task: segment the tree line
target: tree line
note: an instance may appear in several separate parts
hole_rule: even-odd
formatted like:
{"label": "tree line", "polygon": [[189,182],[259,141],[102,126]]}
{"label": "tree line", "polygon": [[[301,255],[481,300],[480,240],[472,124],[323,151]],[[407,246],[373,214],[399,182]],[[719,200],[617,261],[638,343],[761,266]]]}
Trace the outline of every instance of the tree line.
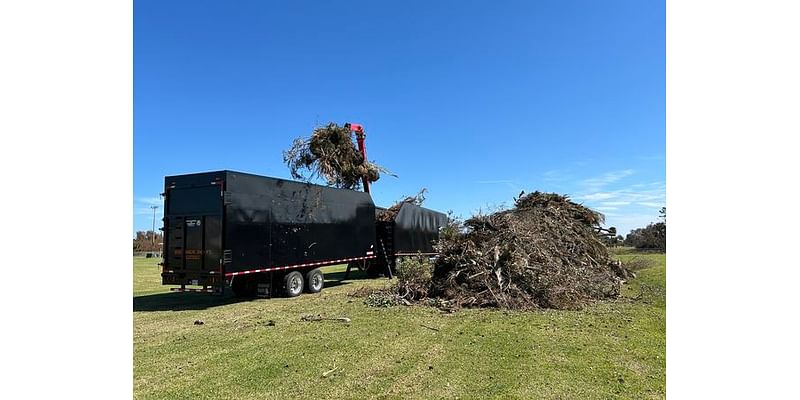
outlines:
{"label": "tree line", "polygon": [[626,246],[635,247],[639,249],[648,249],[662,251],[666,251],[666,209],[664,206],[659,212],[661,221],[656,223],[652,223],[645,227],[632,230],[626,237],[623,243]]}
{"label": "tree line", "polygon": [[654,250],[666,252],[666,207],[662,207],[659,213],[659,217],[662,221],[650,224],[643,228],[634,229],[624,237],[622,235],[618,235],[615,227],[611,227],[607,229],[602,229],[599,233],[601,239],[605,245],[610,247],[623,246],[628,246],[640,249]]}
{"label": "tree line", "polygon": [[155,233],[152,231],[138,231],[135,238],[133,240],[133,252],[144,252],[161,251],[161,246],[163,242],[163,234],[159,233]]}

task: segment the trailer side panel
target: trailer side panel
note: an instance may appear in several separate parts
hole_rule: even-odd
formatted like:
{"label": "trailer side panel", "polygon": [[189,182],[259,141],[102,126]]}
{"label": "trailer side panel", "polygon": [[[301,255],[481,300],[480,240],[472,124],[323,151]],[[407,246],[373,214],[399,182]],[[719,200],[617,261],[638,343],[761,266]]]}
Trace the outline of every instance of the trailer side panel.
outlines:
{"label": "trailer side panel", "polygon": [[374,219],[375,207],[369,194],[359,192],[236,172],[228,172],[226,180],[226,241],[231,256],[225,267],[226,274],[264,268],[319,263],[373,255],[375,232]]}

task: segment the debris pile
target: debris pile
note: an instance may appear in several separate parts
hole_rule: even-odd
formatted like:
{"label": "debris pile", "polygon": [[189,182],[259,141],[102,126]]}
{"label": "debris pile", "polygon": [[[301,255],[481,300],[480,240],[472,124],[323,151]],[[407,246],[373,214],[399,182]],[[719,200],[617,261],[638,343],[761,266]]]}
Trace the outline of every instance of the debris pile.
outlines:
{"label": "debris pile", "polygon": [[515,309],[537,308],[578,309],[592,300],[618,297],[621,283],[628,275],[628,271],[611,257],[597,234],[603,216],[558,194],[535,192],[519,198],[511,209],[490,214],[476,216],[464,222],[462,226],[442,234],[436,246],[440,254],[434,265],[431,295],[460,307],[495,307]]}
{"label": "debris pile", "polygon": [[341,188],[352,189],[360,189],[362,178],[366,178],[370,183],[379,180],[381,173],[389,173],[386,169],[378,165],[365,160],[353,142],[352,135],[349,125],[341,126],[334,123],[330,123],[325,126],[317,127],[309,138],[299,138],[294,140],[292,147],[283,153],[284,161],[287,165],[293,178],[309,181],[316,177],[323,178],[329,185]]}

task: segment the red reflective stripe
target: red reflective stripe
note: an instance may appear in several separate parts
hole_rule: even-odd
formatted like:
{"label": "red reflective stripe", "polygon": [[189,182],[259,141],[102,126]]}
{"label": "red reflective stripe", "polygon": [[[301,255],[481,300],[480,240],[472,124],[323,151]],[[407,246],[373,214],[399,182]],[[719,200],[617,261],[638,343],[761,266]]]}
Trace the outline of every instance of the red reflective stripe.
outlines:
{"label": "red reflective stripe", "polygon": [[226,272],[225,276],[234,276],[244,274],[254,273],[261,272],[267,272],[271,271],[288,269],[309,266],[313,266],[327,264],[331,264],[343,262],[361,260],[365,259],[376,258],[376,256],[367,256],[363,257],[359,257],[349,258],[334,260],[328,260],[310,263],[286,266],[258,269],[237,272],[227,273]]}
{"label": "red reflective stripe", "polygon": [[212,289],[203,289],[183,288],[185,289],[177,288],[170,288],[171,291],[188,292],[213,292],[216,290]]}

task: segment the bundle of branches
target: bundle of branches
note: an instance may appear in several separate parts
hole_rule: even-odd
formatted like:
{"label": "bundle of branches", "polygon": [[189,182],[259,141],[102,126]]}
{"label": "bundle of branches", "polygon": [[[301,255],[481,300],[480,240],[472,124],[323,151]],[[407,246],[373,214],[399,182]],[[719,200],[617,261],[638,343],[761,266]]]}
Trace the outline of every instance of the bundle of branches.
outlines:
{"label": "bundle of branches", "polygon": [[381,173],[388,172],[385,168],[365,160],[354,144],[349,126],[340,126],[334,123],[330,123],[325,126],[317,127],[309,138],[299,138],[294,140],[292,147],[283,153],[284,161],[287,165],[293,178],[308,181],[318,177],[323,178],[329,185],[341,188],[358,189],[362,186],[361,179],[366,178],[370,183],[379,180]]}
{"label": "bundle of branches", "polygon": [[417,194],[413,196],[409,196],[405,197],[387,209],[378,214],[377,219],[380,221],[389,222],[393,221],[403,204],[408,203],[420,206],[424,203],[425,199],[426,199],[425,194],[428,190],[426,188],[422,188]]}
{"label": "bundle of branches", "polygon": [[470,307],[497,307],[517,309],[537,308],[578,309],[592,300],[619,296],[620,283],[626,276],[626,270],[610,257],[608,251],[596,234],[596,229],[603,221],[602,215],[571,201],[564,195],[535,192],[518,199],[512,209],[474,217],[464,222],[464,226],[447,235],[442,235],[436,246],[441,255],[435,262],[431,295],[450,300],[461,306]]}

